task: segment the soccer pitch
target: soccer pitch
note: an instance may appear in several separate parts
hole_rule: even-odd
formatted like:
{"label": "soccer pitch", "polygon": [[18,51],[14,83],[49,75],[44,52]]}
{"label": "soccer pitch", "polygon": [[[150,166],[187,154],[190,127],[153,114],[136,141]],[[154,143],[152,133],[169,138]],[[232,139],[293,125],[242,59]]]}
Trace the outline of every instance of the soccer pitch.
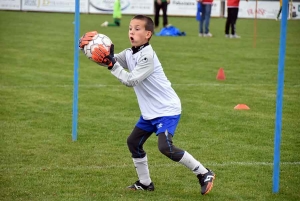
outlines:
{"label": "soccer pitch", "polygon": [[[132,192],[125,188],[137,180],[136,174],[126,141],[140,114],[133,89],[124,86],[104,68],[97,65],[90,61],[80,52],[78,119],[78,141],[72,142],[72,122],[74,47],[74,14],[0,11],[0,108],[1,155],[0,200],[61,201],[114,200],[177,201],[183,200],[240,201],[244,200],[283,201],[300,200],[300,56],[300,21],[288,21],[282,127],[280,178],[280,190],[278,194],[272,194],[273,157],[280,23],[274,20],[257,20],[256,40],[254,40],[254,19],[237,19],[237,33],[243,38],[239,39],[224,38],[225,19],[211,19],[210,31],[215,36],[211,38],[198,38],[198,23],[194,18],[170,17],[169,22],[188,34],[183,37],[161,37],[153,36],[150,42],[155,50],[172,85],[181,99],[183,112],[174,140],[175,145],[186,150],[215,172],[216,177],[212,191],[206,197],[200,194],[197,178],[185,167],[168,159],[158,151],[156,135],[151,136],[145,145],[148,156],[151,176],[156,188],[155,192]],[[127,35],[129,22],[132,16],[123,16],[120,27],[100,27],[101,22],[113,20],[111,15],[85,15],[81,15],[80,36],[88,31],[96,30],[109,36],[115,44],[116,53],[130,46]],[[225,70],[226,80],[221,81],[216,80],[217,71],[221,67]],[[249,105],[250,109],[246,111],[234,110],[234,106],[241,103]]]}

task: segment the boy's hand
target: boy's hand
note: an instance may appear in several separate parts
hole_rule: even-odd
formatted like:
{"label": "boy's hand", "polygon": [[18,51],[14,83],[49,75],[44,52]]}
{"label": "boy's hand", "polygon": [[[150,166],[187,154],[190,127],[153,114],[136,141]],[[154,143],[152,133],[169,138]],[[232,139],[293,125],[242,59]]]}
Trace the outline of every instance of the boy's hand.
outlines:
{"label": "boy's hand", "polygon": [[99,46],[92,51],[92,57],[93,61],[94,61],[100,65],[103,64],[107,66],[110,71],[116,62],[115,58],[114,57],[114,45],[112,44],[110,48],[110,52],[107,51],[104,46],[100,44]]}
{"label": "boy's hand", "polygon": [[89,43],[89,41],[91,41],[94,36],[98,34],[97,31],[90,31],[92,32],[88,32],[82,36],[79,40],[79,48],[81,49],[85,48],[83,47]]}

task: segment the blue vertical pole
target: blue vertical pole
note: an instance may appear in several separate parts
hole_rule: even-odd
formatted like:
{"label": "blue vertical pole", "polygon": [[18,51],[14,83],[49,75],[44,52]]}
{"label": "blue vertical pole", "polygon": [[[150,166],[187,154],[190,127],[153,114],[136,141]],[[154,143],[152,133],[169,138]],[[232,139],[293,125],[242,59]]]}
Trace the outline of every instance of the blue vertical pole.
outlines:
{"label": "blue vertical pole", "polygon": [[78,45],[79,35],[80,15],[80,7],[79,0],[75,0],[75,22],[74,41],[74,78],[73,97],[73,109],[72,128],[72,140],[75,141],[77,140],[77,130],[78,112],[78,88],[79,60],[79,52]]}
{"label": "blue vertical pole", "polygon": [[281,139],[282,117],[282,111],[283,99],[284,77],[284,65],[285,61],[286,39],[287,28],[288,8],[288,0],[283,0],[282,9],[281,27],[280,32],[280,43],[279,50],[278,73],[277,93],[276,106],[276,116],[275,125],[274,148],[274,152],[273,175],[273,193],[277,193],[279,190],[279,185],[280,163],[280,145]]}

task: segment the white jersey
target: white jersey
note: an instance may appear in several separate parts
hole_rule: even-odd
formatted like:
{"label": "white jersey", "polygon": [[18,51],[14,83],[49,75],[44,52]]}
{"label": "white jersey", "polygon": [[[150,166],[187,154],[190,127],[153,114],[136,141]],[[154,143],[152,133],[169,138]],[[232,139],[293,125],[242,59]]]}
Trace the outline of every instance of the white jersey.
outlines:
{"label": "white jersey", "polygon": [[150,120],[159,117],[177,115],[181,113],[181,101],[172,87],[170,82],[165,75],[161,64],[156,54],[150,45],[144,45],[146,46],[141,46],[137,52],[133,52],[131,48],[125,50],[115,55],[117,61],[111,71],[111,73],[121,81],[125,85],[129,87],[133,87],[135,91],[142,116],[146,120]]}

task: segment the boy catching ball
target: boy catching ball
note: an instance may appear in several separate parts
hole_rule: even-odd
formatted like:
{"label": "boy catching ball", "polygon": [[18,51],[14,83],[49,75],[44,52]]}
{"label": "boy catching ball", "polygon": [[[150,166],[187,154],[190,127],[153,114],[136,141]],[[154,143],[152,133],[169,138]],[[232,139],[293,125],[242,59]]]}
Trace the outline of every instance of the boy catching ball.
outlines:
{"label": "boy catching ball", "polygon": [[[133,130],[127,139],[127,144],[137,173],[138,179],[134,184],[128,186],[128,189],[153,191],[155,189],[149,173],[147,155],[143,147],[148,138],[155,132],[158,140],[158,148],[161,153],[173,161],[181,163],[195,174],[200,184],[202,195],[207,194],[212,188],[215,177],[215,173],[205,167],[189,153],[173,144],[174,135],[181,116],[181,102],[178,96],[172,87],[164,72],[161,64],[155,52],[149,42],[154,32],[154,24],[151,18],[143,15],[137,15],[130,20],[128,36],[132,47],[124,50],[118,54],[114,54],[114,47],[112,44],[110,53],[101,45],[92,52],[92,59],[97,63],[107,65],[112,74],[123,84],[129,87],[133,87],[136,94],[141,114]],[[81,49],[97,32],[90,32],[84,36],[80,39],[79,45]]]}

